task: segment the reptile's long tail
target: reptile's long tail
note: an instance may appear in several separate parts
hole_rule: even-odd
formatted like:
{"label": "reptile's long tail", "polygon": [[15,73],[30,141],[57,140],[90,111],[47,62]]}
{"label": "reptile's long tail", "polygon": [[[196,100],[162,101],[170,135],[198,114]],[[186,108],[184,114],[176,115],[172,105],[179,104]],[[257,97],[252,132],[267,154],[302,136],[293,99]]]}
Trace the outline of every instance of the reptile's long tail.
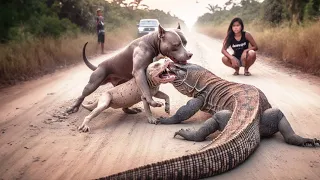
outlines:
{"label": "reptile's long tail", "polygon": [[207,149],[188,155],[142,166],[140,167],[109,176],[99,179],[179,179],[196,179],[210,177],[232,169],[246,160],[258,146],[260,141],[259,126],[259,93],[254,89],[246,89],[246,91],[238,92],[237,96],[244,99],[236,99],[236,102],[234,110],[230,120],[225,128],[222,132]]}
{"label": "reptile's long tail", "polygon": [[85,53],[86,45],[89,43],[87,42],[86,42],[83,48],[83,59],[86,65],[93,71],[97,69],[97,67],[90,63],[87,58]]}
{"label": "reptile's long tail", "polygon": [[94,103],[90,104],[86,104],[82,103],[82,106],[87,109],[91,111],[95,109],[96,108],[98,104],[98,100],[97,99]]}

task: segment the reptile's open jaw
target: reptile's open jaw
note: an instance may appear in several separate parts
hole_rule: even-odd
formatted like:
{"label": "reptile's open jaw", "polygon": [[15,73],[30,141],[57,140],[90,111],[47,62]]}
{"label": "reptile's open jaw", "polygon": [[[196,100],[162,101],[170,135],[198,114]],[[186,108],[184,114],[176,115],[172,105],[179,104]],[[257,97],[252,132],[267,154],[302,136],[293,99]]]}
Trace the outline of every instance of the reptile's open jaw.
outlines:
{"label": "reptile's open jaw", "polygon": [[178,63],[172,63],[168,66],[167,70],[168,69],[172,74],[177,75],[177,71],[180,64]]}
{"label": "reptile's open jaw", "polygon": [[169,63],[167,67],[165,67],[165,68],[159,75],[158,77],[160,78],[162,82],[169,82],[173,81],[176,77],[176,75],[172,72],[170,71],[168,67],[169,65]]}
{"label": "reptile's open jaw", "polygon": [[160,74],[159,73],[159,77],[162,79],[168,79],[175,78],[175,74],[172,72],[167,68]]}

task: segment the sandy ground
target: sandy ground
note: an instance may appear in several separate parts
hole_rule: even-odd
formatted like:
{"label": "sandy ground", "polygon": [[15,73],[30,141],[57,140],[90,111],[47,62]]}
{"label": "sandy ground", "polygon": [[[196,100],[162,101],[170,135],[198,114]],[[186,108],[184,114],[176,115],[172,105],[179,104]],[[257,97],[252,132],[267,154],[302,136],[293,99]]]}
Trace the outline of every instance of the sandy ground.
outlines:
{"label": "sandy ground", "polygon": [[[196,128],[210,116],[202,112],[197,113],[194,117],[182,124],[176,125],[149,125],[143,113],[135,115],[127,115],[119,109],[107,109],[90,123],[91,133],[78,133],[77,128],[89,112],[82,108],[76,113],[69,116],[63,115],[63,111],[73,103],[88,81],[91,71],[82,62],[77,66],[48,75],[36,80],[0,90],[0,179],[89,179],[96,178],[149,163],[179,156],[189,153],[208,143],[213,137],[209,137],[207,141],[198,143],[184,141],[173,137],[174,132],[182,128]],[[221,42],[196,33],[187,34],[189,40],[188,47],[194,54],[191,61],[207,68],[219,76],[228,80],[255,85],[265,93],[273,106],[281,109],[287,117],[297,133],[303,136],[320,138],[319,128],[320,124],[320,79],[270,62],[267,58],[258,55],[258,59],[251,69],[252,77],[243,76],[243,68],[240,76],[232,76],[233,70],[222,65],[221,58]],[[260,146],[246,162],[231,171],[215,177],[216,179],[320,179],[320,148],[304,148],[287,145],[279,133],[269,139],[263,139]],[[160,88],[171,97],[171,112],[173,113],[190,99],[179,94],[169,83]],[[97,91],[88,97],[85,101],[92,100],[105,90],[112,86],[106,85],[100,87]],[[155,116],[166,116],[163,108],[153,108],[152,110]],[[92,60],[95,65],[105,59],[108,54]],[[136,107],[143,107],[140,102]]]}

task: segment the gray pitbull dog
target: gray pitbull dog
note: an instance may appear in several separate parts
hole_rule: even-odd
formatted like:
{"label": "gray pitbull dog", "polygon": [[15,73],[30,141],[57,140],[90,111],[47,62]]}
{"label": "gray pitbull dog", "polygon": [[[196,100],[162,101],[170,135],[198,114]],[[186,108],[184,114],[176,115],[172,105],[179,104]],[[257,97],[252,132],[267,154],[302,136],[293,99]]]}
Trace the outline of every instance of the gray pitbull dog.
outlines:
{"label": "gray pitbull dog", "polygon": [[[134,77],[138,87],[141,91],[143,97],[146,99],[147,103],[153,107],[161,107],[162,103],[153,100],[147,83],[145,70],[149,64],[153,62],[153,59],[159,55],[166,56],[176,63],[185,64],[191,58],[193,54],[185,49],[185,46],[187,42],[179,26],[177,29],[165,29],[159,24],[157,31],[141,37],[133,41],[119,52],[101,63],[96,67],[89,62],[85,56],[85,49],[86,43],[83,49],[83,58],[87,66],[94,71],[91,75],[88,83],[83,90],[82,94],[71,108],[67,109],[67,113],[74,113],[78,111],[81,104],[86,97],[96,90],[99,86],[110,82],[115,86],[126,82]],[[130,109],[122,109],[126,112],[130,113]]]}

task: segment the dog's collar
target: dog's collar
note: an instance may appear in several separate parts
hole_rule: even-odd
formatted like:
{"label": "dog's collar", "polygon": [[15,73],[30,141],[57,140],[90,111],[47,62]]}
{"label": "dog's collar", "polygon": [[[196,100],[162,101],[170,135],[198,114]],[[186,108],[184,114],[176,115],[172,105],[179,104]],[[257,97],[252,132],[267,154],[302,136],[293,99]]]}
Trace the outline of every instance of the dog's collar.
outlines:
{"label": "dog's collar", "polygon": [[158,47],[159,52],[163,57],[164,55],[161,51],[160,45],[161,43],[161,37],[159,40]]}

